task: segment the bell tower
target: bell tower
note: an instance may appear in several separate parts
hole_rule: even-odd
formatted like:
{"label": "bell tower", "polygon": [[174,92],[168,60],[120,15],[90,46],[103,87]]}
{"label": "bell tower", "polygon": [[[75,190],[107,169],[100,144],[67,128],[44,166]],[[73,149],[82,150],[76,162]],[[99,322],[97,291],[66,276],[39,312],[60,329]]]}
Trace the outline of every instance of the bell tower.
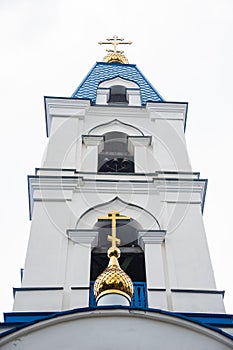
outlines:
{"label": "bell tower", "polygon": [[103,62],[97,63],[70,98],[45,97],[47,129],[49,140],[46,155],[43,163],[34,176],[29,176],[30,213],[32,221],[31,231],[22,283],[22,287],[15,290],[14,311],[58,311],[79,307],[87,307],[91,304],[95,305],[92,287],[95,279],[107,263],[106,251],[111,244],[107,240],[110,224],[97,219],[114,209],[131,219],[126,222],[117,221],[117,228],[121,242],[121,258],[120,263],[130,275],[135,285],[135,297],[140,305],[172,311],[187,312],[224,312],[222,293],[216,288],[206,240],[202,216],[207,181],[200,178],[200,174],[191,170],[185,139],[187,103],[166,103],[135,65],[127,63],[122,51],[118,50],[118,44],[131,44],[115,37],[99,44],[113,43],[113,50],[109,50]]}
{"label": "bell tower", "polygon": [[14,288],[14,301],[13,312],[5,315],[6,322],[26,323],[53,317],[89,312],[104,305],[119,307],[122,312],[133,309],[145,312],[159,312],[169,317],[180,317],[193,321],[204,319],[207,325],[219,324],[219,318],[230,320],[225,313],[223,300],[224,292],[217,289],[210,259],[203,220],[203,213],[207,183],[198,173],[192,170],[185,139],[185,131],[187,112],[187,102],[166,102],[135,65],[130,64],[118,46],[132,43],[115,36],[99,44],[112,44],[114,49],[108,50],[103,61],[97,62],[74,92],[70,98],[58,97],[44,97],[48,144],[42,165],[28,179],[31,228],[21,288]]}

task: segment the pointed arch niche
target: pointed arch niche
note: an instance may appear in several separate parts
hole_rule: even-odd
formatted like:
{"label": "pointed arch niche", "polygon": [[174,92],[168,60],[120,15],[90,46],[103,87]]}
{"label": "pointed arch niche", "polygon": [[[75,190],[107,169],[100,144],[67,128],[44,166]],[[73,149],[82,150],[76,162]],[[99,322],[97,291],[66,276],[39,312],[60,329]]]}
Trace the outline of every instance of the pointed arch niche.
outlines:
{"label": "pointed arch niche", "polygon": [[[93,147],[93,142],[95,142],[96,150],[97,172],[115,172],[134,173],[135,169],[134,164],[136,159],[140,158],[140,155],[142,151],[146,152],[146,146],[150,144],[151,140],[150,136],[145,136],[143,132],[138,128],[127,123],[125,123],[115,118],[114,120],[97,126],[89,130],[88,134],[83,136],[83,142],[87,145],[91,144]],[[136,149],[136,154],[134,154]]]}
{"label": "pointed arch niche", "polygon": [[141,102],[140,89],[137,83],[124,79],[120,77],[116,77],[113,79],[107,80],[99,84],[97,91],[96,104],[122,105],[135,106],[141,106]]}
{"label": "pointed arch niche", "polygon": [[106,203],[97,206],[86,211],[79,219],[76,226],[77,231],[83,231],[85,226],[92,227],[92,230],[86,230],[89,231],[98,232],[98,236],[95,242],[95,246],[92,247],[90,273],[90,280],[94,281],[101,272],[107,267],[108,263],[107,250],[111,243],[107,239],[108,234],[111,232],[111,223],[107,221],[98,221],[98,216],[105,216],[113,209],[120,212],[121,215],[129,216],[131,219],[127,222],[121,223],[119,219],[117,223],[117,237],[121,239],[120,250],[121,248],[121,256],[119,260],[121,266],[134,282],[146,282],[146,275],[145,254],[144,250],[145,246],[141,244],[141,237],[145,231],[152,231],[147,228],[153,228],[160,231],[160,227],[159,223],[153,215],[144,209],[131,203],[127,203],[117,197]]}
{"label": "pointed arch niche", "polygon": [[103,147],[99,147],[98,158],[98,172],[125,173],[134,173],[134,147],[129,147],[128,140],[128,136],[126,133],[115,131],[111,131],[103,135],[104,138]]}
{"label": "pointed arch niche", "polygon": [[[67,231],[68,236],[74,244],[73,257],[76,266],[82,265],[85,258],[86,263],[82,271],[83,279],[82,286],[86,285],[89,281],[90,288],[89,299],[89,305],[94,306],[95,302],[93,291],[93,284],[98,275],[107,267],[109,260],[107,256],[108,243],[107,236],[110,232],[111,226],[107,223],[98,221],[98,216],[105,216],[114,209],[122,215],[128,216],[132,219],[126,223],[118,225],[117,230],[117,236],[121,238],[122,242],[120,246],[121,252],[121,256],[119,260],[121,266],[132,279],[134,284],[135,291],[131,306],[134,307],[160,306],[166,309],[166,297],[165,276],[164,271],[165,271],[162,245],[165,237],[165,231],[161,230],[160,224],[153,214],[141,207],[132,203],[128,203],[122,200],[118,196],[109,201],[95,206],[84,212],[79,218],[74,229]],[[82,293],[76,288],[78,293]],[[81,275],[78,280],[81,281]]]}
{"label": "pointed arch niche", "polygon": [[96,126],[90,130],[89,129],[88,135],[101,135],[105,133],[113,131],[113,130],[119,132],[126,133],[131,136],[144,136],[144,135],[143,131],[136,127],[130,124],[123,122],[118,119],[115,119],[110,121]]}

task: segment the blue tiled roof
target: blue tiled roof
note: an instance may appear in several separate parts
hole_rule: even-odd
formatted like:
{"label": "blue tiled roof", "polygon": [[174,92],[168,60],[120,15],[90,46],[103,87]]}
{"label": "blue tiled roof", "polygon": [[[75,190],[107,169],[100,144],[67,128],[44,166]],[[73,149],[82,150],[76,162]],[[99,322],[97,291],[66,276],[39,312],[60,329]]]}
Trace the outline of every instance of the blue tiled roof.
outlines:
{"label": "blue tiled roof", "polygon": [[96,101],[96,92],[99,84],[104,81],[118,77],[120,77],[123,79],[129,80],[138,84],[140,88],[142,105],[144,105],[149,101],[157,102],[158,101],[163,101],[163,99],[151,84],[147,80],[136,66],[132,64],[109,63],[103,62],[97,62],[91,70],[83,81],[75,91],[72,96],[72,98],[87,98],[91,100],[94,105]]}

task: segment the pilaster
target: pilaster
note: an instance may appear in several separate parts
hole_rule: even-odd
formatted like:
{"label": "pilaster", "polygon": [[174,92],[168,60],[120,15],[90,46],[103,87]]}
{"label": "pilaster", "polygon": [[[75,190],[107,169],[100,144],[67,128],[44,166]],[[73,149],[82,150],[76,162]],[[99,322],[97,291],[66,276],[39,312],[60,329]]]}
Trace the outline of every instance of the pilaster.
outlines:
{"label": "pilaster", "polygon": [[103,136],[93,135],[83,135],[82,140],[83,138],[83,146],[82,151],[83,149],[82,156],[82,162],[81,169],[82,171],[97,172],[98,168],[98,153],[103,150],[102,149],[104,144],[104,138]]}
{"label": "pilaster", "polygon": [[134,156],[135,172],[138,173],[145,173],[149,172],[149,168],[148,170],[149,165],[147,159],[148,161],[148,148],[151,144],[151,136],[130,136],[131,137],[128,137],[129,146],[129,150],[130,148],[131,152],[133,147]]}
{"label": "pilaster", "polygon": [[154,230],[152,231],[139,231],[139,244],[144,251],[145,257],[145,261],[147,282],[148,304],[149,307],[167,309],[166,290],[163,259],[162,248],[162,244],[164,241],[166,232],[162,230]]}
{"label": "pilaster", "polygon": [[98,231],[92,230],[68,230],[67,233],[70,242],[69,247],[67,259],[68,259],[67,263],[66,286],[70,286],[70,297],[69,304],[66,308],[88,307],[89,305],[90,272],[91,255],[91,251],[93,247],[97,245],[98,237]]}

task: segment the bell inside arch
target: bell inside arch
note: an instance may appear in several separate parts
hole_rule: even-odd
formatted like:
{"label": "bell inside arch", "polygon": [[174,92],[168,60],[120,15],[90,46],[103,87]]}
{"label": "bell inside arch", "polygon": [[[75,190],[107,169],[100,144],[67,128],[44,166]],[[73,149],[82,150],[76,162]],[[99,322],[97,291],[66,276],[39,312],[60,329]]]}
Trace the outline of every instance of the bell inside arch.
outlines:
{"label": "bell inside arch", "polygon": [[126,94],[126,88],[124,86],[118,85],[114,85],[116,86],[112,86],[110,90],[110,97],[108,101],[108,103],[113,103],[128,104],[128,102]]}
{"label": "bell inside arch", "polygon": [[119,172],[134,173],[134,158],[133,153],[128,151],[128,142],[127,137],[128,135],[121,132],[109,132],[104,135],[104,146],[103,151],[99,152],[98,161],[98,172]]}

